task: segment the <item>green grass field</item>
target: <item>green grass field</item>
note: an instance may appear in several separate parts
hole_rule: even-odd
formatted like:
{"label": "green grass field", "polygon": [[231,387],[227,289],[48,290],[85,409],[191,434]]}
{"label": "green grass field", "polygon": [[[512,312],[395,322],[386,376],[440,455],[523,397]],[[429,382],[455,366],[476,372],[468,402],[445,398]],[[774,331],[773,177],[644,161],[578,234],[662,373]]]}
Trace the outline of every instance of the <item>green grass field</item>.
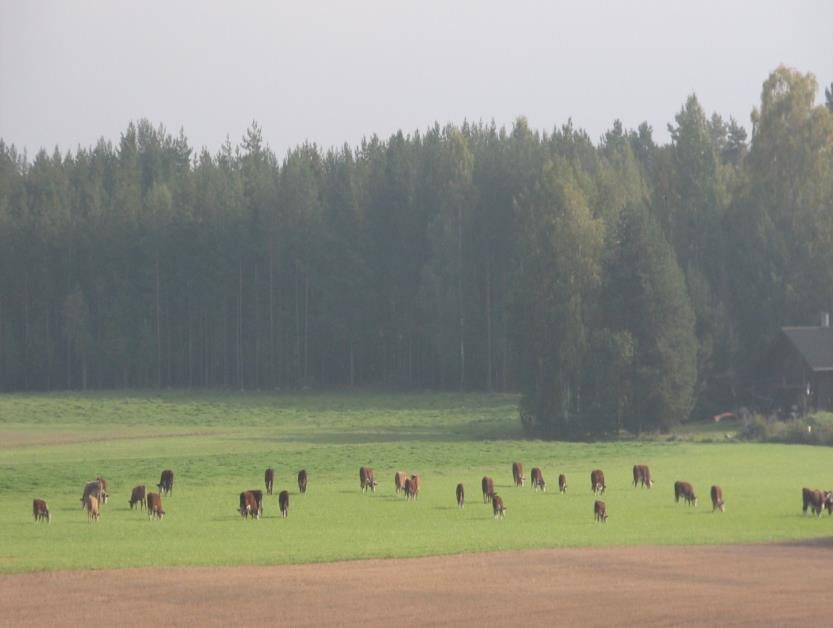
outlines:
{"label": "green grass field", "polygon": [[[0,571],[180,565],[275,564],[529,548],[647,544],[742,543],[833,536],[833,517],[802,517],[800,491],[803,486],[833,487],[833,449],[814,447],[701,441],[691,428],[670,441],[563,443],[523,440],[516,414],[516,398],[509,395],[447,394],[397,395],[376,393],[236,394],[171,392],[159,394],[125,393],[0,395]],[[263,471],[268,465],[277,469],[276,489],[291,491],[290,518],[280,520],[276,497],[266,498],[264,520],[243,522],[236,510],[240,490],[263,487]],[[167,518],[157,522],[127,508],[131,488],[137,484],[155,485],[163,468],[176,471],[174,495],[163,500]],[[89,524],[78,500],[84,483],[100,474],[107,479],[111,495],[98,524]],[[594,467],[605,470],[608,489],[605,500],[610,518],[606,525],[593,523],[589,473]],[[549,485],[546,495],[512,487],[511,462],[523,462],[529,478],[531,466],[540,466]],[[410,503],[394,495],[393,474],[398,469],[422,475],[420,500]],[[496,521],[480,496],[480,478],[490,474],[508,509],[506,519]],[[696,509],[673,503],[673,482],[679,478],[692,482],[701,501]],[[656,484],[651,491],[631,487],[631,467],[636,462],[650,464]],[[359,493],[358,466],[373,466],[380,486],[374,495]],[[54,518],[50,525],[32,523],[31,499],[46,498]],[[712,514],[708,494],[710,484],[721,483],[727,504],[726,514]],[[306,467],[310,477],[308,495],[297,495],[296,473]],[[462,512],[457,510],[453,491],[459,481],[465,484],[468,503]],[[556,487],[559,472],[567,473],[568,493],[560,496]],[[726,426],[713,435],[720,441]]]}

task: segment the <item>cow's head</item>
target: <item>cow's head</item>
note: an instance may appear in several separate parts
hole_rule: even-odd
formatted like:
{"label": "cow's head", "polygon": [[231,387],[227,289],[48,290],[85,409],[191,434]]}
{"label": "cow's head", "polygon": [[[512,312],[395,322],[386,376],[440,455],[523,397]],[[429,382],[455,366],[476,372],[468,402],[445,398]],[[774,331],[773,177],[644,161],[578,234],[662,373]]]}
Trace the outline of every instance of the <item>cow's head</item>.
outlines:
{"label": "cow's head", "polygon": [[827,508],[829,514],[833,516],[833,491],[824,491],[824,507]]}
{"label": "cow's head", "polygon": [[109,501],[109,495],[105,492],[102,490],[100,495],[101,497],[101,501],[106,505]]}

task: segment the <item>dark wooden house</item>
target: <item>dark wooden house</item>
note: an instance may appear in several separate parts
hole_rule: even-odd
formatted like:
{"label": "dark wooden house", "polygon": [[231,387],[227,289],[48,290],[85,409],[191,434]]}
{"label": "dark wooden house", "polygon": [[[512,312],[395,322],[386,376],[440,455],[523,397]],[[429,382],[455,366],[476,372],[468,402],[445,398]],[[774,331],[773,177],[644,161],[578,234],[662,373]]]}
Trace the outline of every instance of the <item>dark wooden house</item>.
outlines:
{"label": "dark wooden house", "polygon": [[765,386],[765,394],[772,402],[773,409],[779,409],[786,414],[795,408],[801,413],[818,410],[833,411],[833,329],[829,324],[829,314],[823,313],[821,319],[821,325],[805,327],[783,327],[771,349],[763,366],[762,381]]}

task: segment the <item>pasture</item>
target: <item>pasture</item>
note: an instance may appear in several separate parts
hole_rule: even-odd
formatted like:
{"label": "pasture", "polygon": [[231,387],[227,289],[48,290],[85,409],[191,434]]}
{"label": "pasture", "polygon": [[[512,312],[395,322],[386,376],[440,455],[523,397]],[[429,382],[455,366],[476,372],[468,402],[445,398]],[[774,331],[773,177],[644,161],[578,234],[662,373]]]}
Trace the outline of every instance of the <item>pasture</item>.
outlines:
{"label": "pasture", "polygon": [[[702,441],[696,438],[655,441],[568,443],[523,440],[517,418],[515,396],[471,394],[306,393],[302,394],[164,392],[160,394],[123,392],[82,394],[0,395],[0,572],[66,569],[188,565],[263,565],[433,555],[496,550],[596,546],[747,543],[833,536],[833,518],[801,516],[801,487],[833,488],[833,449],[818,447]],[[264,519],[242,521],[237,510],[239,491],[263,487],[263,471],[270,465],[276,469],[275,491],[290,490],[289,519],[281,520],[275,496],[265,497]],[[173,496],[162,498],[167,517],[157,522],[127,507],[132,486],[143,483],[154,489],[164,467],[176,471]],[[106,477],[111,498],[97,524],[89,524],[79,501],[85,480]],[[594,467],[605,470],[608,524],[595,524],[589,474]],[[399,469],[422,476],[421,498],[412,503],[394,495],[393,474]],[[490,474],[507,507],[506,519],[495,521],[480,495],[480,478]],[[696,509],[673,503],[673,482],[679,479],[692,482],[700,502]],[[632,488],[632,464],[648,463],[656,484],[652,490]],[[359,465],[373,466],[379,486],[375,494],[360,494],[358,474]],[[53,515],[52,524],[32,523],[31,503],[34,496],[46,499]],[[708,494],[711,483],[721,484],[728,509],[712,515]],[[541,495],[530,488],[531,467],[541,466],[549,490]],[[528,482],[524,489],[512,486],[511,462],[523,462]],[[308,495],[299,496],[295,476],[302,467],[310,473]],[[454,501],[457,482],[466,485],[466,507],[459,512]],[[567,495],[557,493],[557,475],[567,474]]]}

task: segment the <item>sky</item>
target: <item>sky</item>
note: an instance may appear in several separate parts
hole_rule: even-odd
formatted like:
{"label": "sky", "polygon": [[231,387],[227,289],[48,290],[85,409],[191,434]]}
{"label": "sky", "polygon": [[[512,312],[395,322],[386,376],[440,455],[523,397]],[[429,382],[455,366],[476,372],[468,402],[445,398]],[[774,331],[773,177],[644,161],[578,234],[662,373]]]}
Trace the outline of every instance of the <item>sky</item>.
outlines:
{"label": "sky", "polygon": [[116,143],[130,122],[145,118],[177,134],[181,127],[192,146],[216,151],[227,136],[236,145],[254,120],[261,126],[264,140],[279,155],[307,140],[325,148],[359,143],[363,137],[422,130],[436,123],[491,122],[509,127],[518,116],[526,116],[531,127],[548,132],[570,120],[597,141],[618,117],[630,129],[647,120],[658,143],[670,140],[667,129],[689,94],[696,93],[707,112],[734,118],[749,129],[749,114],[759,101],[762,83],[780,63],[815,75],[820,85],[818,102],[824,101],[823,87],[833,84],[833,1],[690,1],[659,0],[631,1],[576,0],[572,2],[418,0],[226,2],[157,0],[125,1],[0,0],[0,138],[33,155],[39,148],[68,150],[94,145],[101,136]]}

